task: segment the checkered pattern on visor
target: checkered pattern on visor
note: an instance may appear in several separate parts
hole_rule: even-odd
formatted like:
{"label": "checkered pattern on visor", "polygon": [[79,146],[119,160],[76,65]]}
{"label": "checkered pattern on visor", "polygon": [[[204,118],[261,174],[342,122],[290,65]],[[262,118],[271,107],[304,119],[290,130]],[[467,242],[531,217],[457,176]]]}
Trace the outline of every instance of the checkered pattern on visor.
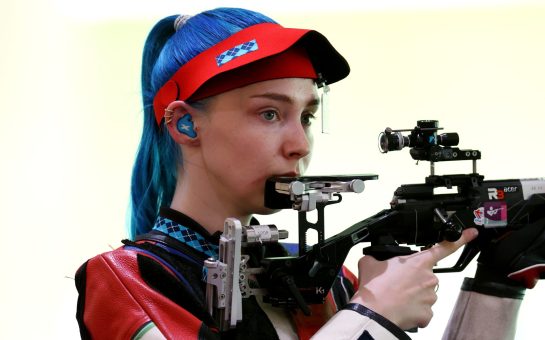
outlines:
{"label": "checkered pattern on visor", "polygon": [[251,52],[258,50],[258,45],[255,39],[244,43],[243,43],[232,48],[222,53],[216,57],[216,62],[218,67],[223,65],[236,58]]}
{"label": "checkered pattern on visor", "polygon": [[194,231],[165,217],[159,216],[153,228],[153,229],[164,233],[184,243],[200,252],[204,253],[209,257],[217,258],[219,246],[210,243],[202,236]]}

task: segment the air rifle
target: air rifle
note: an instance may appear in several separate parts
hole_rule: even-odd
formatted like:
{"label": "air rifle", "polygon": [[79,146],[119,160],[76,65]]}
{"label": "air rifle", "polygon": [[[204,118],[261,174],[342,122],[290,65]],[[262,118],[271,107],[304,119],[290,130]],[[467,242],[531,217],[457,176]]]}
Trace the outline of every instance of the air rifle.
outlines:
{"label": "air rifle", "polygon": [[[238,320],[242,318],[239,299],[254,295],[263,295],[263,300],[277,306],[299,307],[305,314],[310,314],[309,304],[323,303],[351,248],[358,243],[370,243],[362,252],[380,260],[415,253],[414,247],[425,249],[443,240],[454,241],[459,238],[463,229],[473,227],[479,230],[478,238],[466,245],[455,265],[450,268],[435,268],[437,273],[462,271],[483,248],[511,232],[524,227],[545,215],[545,178],[527,179],[487,180],[476,171],[476,161],[482,157],[479,150],[462,150],[455,147],[459,141],[458,133],[437,134],[440,129],[437,121],[420,120],[414,129],[400,130],[386,129],[379,137],[379,150],[384,153],[409,147],[412,158],[419,161],[430,161],[430,173],[424,183],[401,185],[395,192],[389,208],[359,222],[330,238],[324,239],[324,210],[327,205],[339,203],[342,199],[341,193],[350,192],[361,193],[364,189],[364,181],[378,179],[377,175],[358,175],[299,177],[277,177],[266,180],[265,205],[273,209],[293,209],[299,212],[299,252],[297,256],[272,257],[260,259],[258,267],[248,267],[248,259],[243,253],[257,243],[277,242],[287,236],[287,232],[278,230],[275,226],[241,226],[238,239],[230,230],[235,221],[228,219],[220,243],[220,258],[208,260],[208,285],[210,292],[207,296],[211,313],[219,317],[223,330],[235,327]],[[468,174],[436,175],[434,165],[437,161],[471,160],[474,170]],[[306,235],[309,229],[317,230],[318,242],[311,246],[307,246]],[[213,268],[224,265],[225,279],[218,283],[210,279],[220,274]],[[315,209],[319,213],[316,223],[308,222],[307,213]],[[229,303],[222,303],[224,294],[236,298]],[[436,193],[435,189],[444,188],[453,189],[446,193]],[[259,284],[259,288],[251,288],[254,278]]]}

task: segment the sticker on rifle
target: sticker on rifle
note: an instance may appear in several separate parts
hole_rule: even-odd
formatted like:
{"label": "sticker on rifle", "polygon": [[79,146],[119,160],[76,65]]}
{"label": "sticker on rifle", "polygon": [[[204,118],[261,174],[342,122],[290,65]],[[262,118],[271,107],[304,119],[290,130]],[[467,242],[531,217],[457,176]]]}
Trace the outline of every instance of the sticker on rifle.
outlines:
{"label": "sticker on rifle", "polygon": [[263,225],[255,225],[251,227],[254,229],[255,235],[258,241],[261,242],[266,241],[270,241],[272,237],[272,234],[270,229],[269,226]]}
{"label": "sticker on rifle", "polygon": [[531,179],[521,179],[520,181],[522,186],[523,196],[524,199],[527,200],[533,195],[536,194],[544,194],[545,192],[545,178],[535,178]]}
{"label": "sticker on rifle", "polygon": [[485,202],[483,207],[481,207],[478,209],[474,210],[474,222],[476,225],[483,226],[486,228],[490,228],[503,227],[507,226],[507,204],[503,201],[493,201],[491,202]]}
{"label": "sticker on rifle", "polygon": [[503,190],[502,189],[492,188],[488,188],[488,199],[491,200],[502,200],[505,198],[505,194]]}
{"label": "sticker on rifle", "polygon": [[480,226],[484,225],[484,209],[485,208],[481,207],[473,211],[475,217],[474,220],[474,224]]}
{"label": "sticker on rifle", "polygon": [[484,227],[503,227],[507,226],[507,204],[503,201],[495,201],[491,202],[485,202],[484,207],[485,220]]}

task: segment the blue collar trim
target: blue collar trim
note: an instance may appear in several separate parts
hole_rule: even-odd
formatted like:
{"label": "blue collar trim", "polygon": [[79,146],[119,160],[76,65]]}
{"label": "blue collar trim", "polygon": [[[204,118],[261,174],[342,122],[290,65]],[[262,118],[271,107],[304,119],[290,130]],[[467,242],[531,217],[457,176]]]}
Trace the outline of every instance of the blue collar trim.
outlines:
{"label": "blue collar trim", "polygon": [[205,254],[209,257],[218,258],[219,247],[216,245],[209,242],[201,235],[193,230],[186,227],[165,217],[159,216],[153,228],[155,230],[162,232],[180,241],[200,252]]}

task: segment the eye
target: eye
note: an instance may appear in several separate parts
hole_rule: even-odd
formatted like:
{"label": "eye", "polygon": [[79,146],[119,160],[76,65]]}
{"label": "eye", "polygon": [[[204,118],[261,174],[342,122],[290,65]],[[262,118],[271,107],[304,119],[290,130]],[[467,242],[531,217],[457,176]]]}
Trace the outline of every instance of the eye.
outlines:
{"label": "eye", "polygon": [[315,114],[308,113],[301,115],[301,122],[303,126],[310,126],[312,125],[312,121],[316,119],[317,118],[313,115]]}
{"label": "eye", "polygon": [[279,119],[279,115],[277,111],[272,110],[268,110],[268,111],[261,112],[260,114],[265,120],[270,121],[277,120]]}

